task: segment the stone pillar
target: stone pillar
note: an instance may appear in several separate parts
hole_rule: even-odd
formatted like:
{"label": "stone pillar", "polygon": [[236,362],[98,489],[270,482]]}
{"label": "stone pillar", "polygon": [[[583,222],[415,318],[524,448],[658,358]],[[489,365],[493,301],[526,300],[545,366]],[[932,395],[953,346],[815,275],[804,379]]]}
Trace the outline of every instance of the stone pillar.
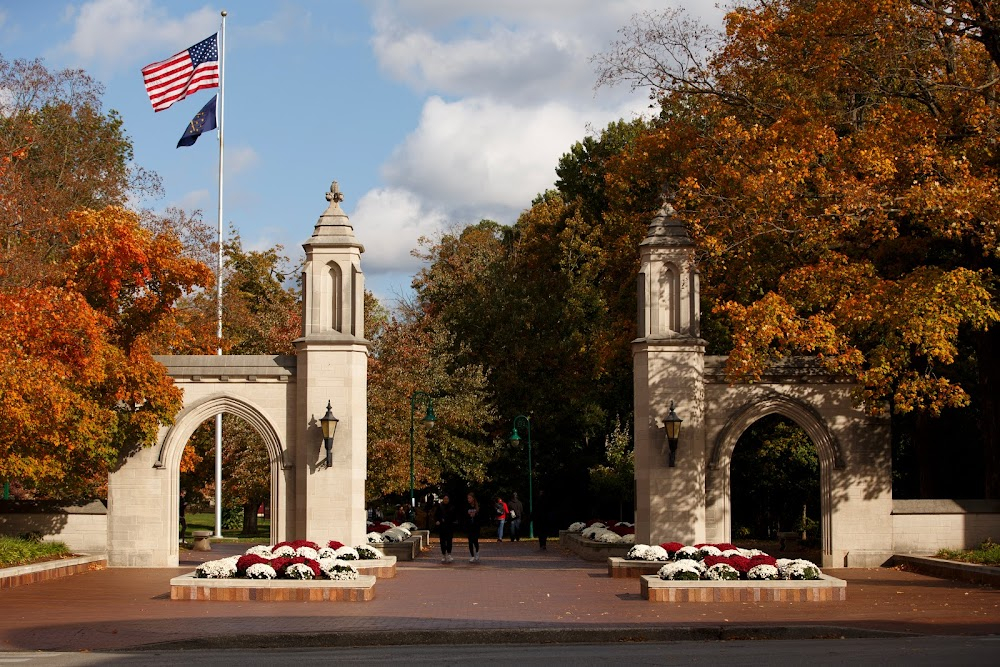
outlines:
{"label": "stone pillar", "polygon": [[[640,245],[641,264],[638,288],[638,337],[633,343],[635,418],[636,542],[649,544],[676,541],[688,544],[703,541],[705,534],[705,473],[706,469],[704,363],[705,342],[700,337],[699,279],[694,260],[694,246],[682,222],[675,217],[668,203],[653,218],[646,238]],[[674,467],[668,467],[668,448],[663,425],[672,400],[678,416],[683,420]]]}
{"label": "stone pillar", "polygon": [[[364,338],[363,321],[364,280],[360,265],[360,255],[364,249],[356,240],[349,219],[340,207],[343,197],[335,181],[327,195],[329,206],[318,221],[311,238],[303,245],[306,255],[303,279],[303,336],[295,341],[297,353],[297,421],[302,425],[295,443],[296,489],[295,538],[322,541],[334,539],[350,545],[364,544],[366,523],[364,490],[367,464],[367,363],[369,344]],[[328,400],[339,421],[334,440],[332,465],[328,470],[319,419],[324,416]]]}

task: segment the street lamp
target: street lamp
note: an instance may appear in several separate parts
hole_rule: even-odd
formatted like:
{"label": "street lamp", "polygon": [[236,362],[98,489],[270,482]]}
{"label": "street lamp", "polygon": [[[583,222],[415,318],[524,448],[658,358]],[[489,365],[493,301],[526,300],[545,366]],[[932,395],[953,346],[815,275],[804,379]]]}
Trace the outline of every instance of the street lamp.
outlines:
{"label": "street lamp", "polygon": [[433,408],[433,400],[429,395],[422,391],[415,391],[411,396],[411,400],[410,429],[409,433],[410,439],[410,503],[411,511],[415,510],[414,485],[415,470],[414,469],[414,414],[418,400],[426,405],[426,412],[422,422],[427,428],[432,428],[436,420]]}
{"label": "street lamp", "polygon": [[664,427],[669,449],[668,467],[675,467],[675,461],[682,419],[678,417],[674,409],[674,402],[671,401],[668,415],[664,421]]}
{"label": "street lamp", "polygon": [[517,429],[519,424],[526,428],[528,449],[528,469],[529,497],[529,538],[534,539],[533,528],[533,501],[532,482],[533,478],[532,455],[531,434],[530,421],[528,417],[521,415],[517,415],[514,420],[512,432],[509,439],[512,445],[518,445],[521,439]]}
{"label": "street lamp", "polygon": [[332,467],[332,449],[335,432],[339,421],[333,414],[331,402],[328,399],[328,404],[325,415],[320,420],[326,454],[326,466],[328,469]]}

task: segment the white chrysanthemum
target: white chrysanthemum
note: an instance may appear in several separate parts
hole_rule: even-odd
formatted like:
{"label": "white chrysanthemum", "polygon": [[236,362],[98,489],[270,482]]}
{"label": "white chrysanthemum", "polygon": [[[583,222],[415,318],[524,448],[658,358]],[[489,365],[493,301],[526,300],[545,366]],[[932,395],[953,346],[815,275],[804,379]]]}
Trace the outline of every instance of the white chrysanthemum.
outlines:
{"label": "white chrysanthemum", "polygon": [[650,556],[651,546],[644,544],[636,544],[627,552],[624,558],[628,560],[653,560]]}
{"label": "white chrysanthemum", "polygon": [[360,559],[367,560],[373,560],[382,559],[386,556],[380,550],[366,545],[359,545],[355,547]]}
{"label": "white chrysanthemum", "polygon": [[385,531],[382,535],[386,542],[401,542],[405,540],[410,536],[409,532],[404,529],[396,527]]}
{"label": "white chrysanthemum", "polygon": [[304,580],[309,580],[314,578],[314,573],[311,567],[303,563],[296,563],[288,566],[285,570],[285,577],[289,579]]}
{"label": "white chrysanthemum", "polygon": [[761,564],[753,567],[748,571],[748,579],[753,580],[775,580],[779,578],[779,572],[777,567],[766,564]]}
{"label": "white chrysanthemum", "polygon": [[343,561],[338,561],[335,557],[331,556],[325,556],[316,561],[320,564],[320,569],[325,573],[327,572],[339,563],[343,563]]}
{"label": "white chrysanthemum", "polygon": [[353,580],[357,579],[359,575],[357,570],[354,566],[339,560],[330,568],[324,571],[325,575],[332,580]]}
{"label": "white chrysanthemum", "polygon": [[335,558],[335,549],[328,546],[318,549],[316,561],[324,558]]}
{"label": "white chrysanthemum", "polygon": [[196,568],[195,576],[201,578],[232,578],[236,576],[237,572],[237,562],[241,556],[232,556],[226,558],[210,561],[203,563]]}
{"label": "white chrysanthemum", "polygon": [[583,530],[581,534],[583,538],[592,540],[596,539],[596,535],[601,531],[607,530],[603,524],[593,524]]}
{"label": "white chrysanthemum", "polygon": [[407,521],[400,524],[399,523],[399,527],[411,532],[418,529],[417,525],[411,522]]}
{"label": "white chrysanthemum", "polygon": [[739,549],[741,555],[745,557],[750,558],[755,557],[753,556],[767,555],[765,552],[758,549],[743,549]]}
{"label": "white chrysanthemum", "polygon": [[717,547],[710,545],[703,545],[702,547],[698,548],[699,558],[703,560],[706,556],[720,556],[722,552]]}
{"label": "white chrysanthemum", "polygon": [[285,557],[294,557],[296,553],[295,549],[289,545],[282,545],[272,549],[272,553],[274,558]]}
{"label": "white chrysanthemum", "polygon": [[624,544],[634,544],[635,540],[635,533],[630,533],[621,536],[619,541]]}
{"label": "white chrysanthemum", "polygon": [[810,561],[803,559],[796,559],[785,565],[783,567],[779,566],[779,576],[782,579],[799,580],[808,580],[819,579],[821,572],[820,568]]}
{"label": "white chrysanthemum", "polygon": [[574,522],[567,528],[568,532],[581,532],[586,528],[586,524],[583,522]]}
{"label": "white chrysanthemum", "polygon": [[252,579],[275,579],[277,574],[273,567],[265,563],[256,563],[247,568],[246,573],[247,578]]}
{"label": "white chrysanthemum", "polygon": [[684,559],[666,563],[658,572],[658,576],[662,579],[669,580],[696,580],[701,578],[705,568],[701,562],[693,559]]}
{"label": "white chrysanthemum", "polygon": [[624,543],[624,538],[613,531],[605,529],[598,532],[594,537],[595,541],[606,543]]}
{"label": "white chrysanthemum", "polygon": [[705,570],[705,578],[709,580],[723,581],[724,580],[738,580],[740,577],[739,572],[733,567],[726,563],[716,563]]}
{"label": "white chrysanthemum", "polygon": [[685,546],[677,551],[674,556],[675,560],[700,560],[699,550],[692,546]]}
{"label": "white chrysanthemum", "polygon": [[652,545],[648,547],[648,552],[647,560],[662,561],[666,561],[670,560],[669,553],[659,545]]}
{"label": "white chrysanthemum", "polygon": [[295,552],[296,556],[306,558],[312,560],[317,560],[319,557],[317,550],[307,546],[302,546],[297,548]]}
{"label": "white chrysanthemum", "polygon": [[271,559],[273,556],[270,545],[254,545],[245,552],[246,555],[256,555],[262,558]]}
{"label": "white chrysanthemum", "polygon": [[741,549],[731,549],[725,550],[721,552],[721,556],[728,558],[734,556],[745,556]]}
{"label": "white chrysanthemum", "polygon": [[352,547],[346,546],[342,546],[335,551],[336,558],[340,560],[358,560],[359,556],[358,551]]}
{"label": "white chrysanthemum", "polygon": [[366,537],[369,543],[382,543],[385,541],[381,533],[375,532],[369,532]]}

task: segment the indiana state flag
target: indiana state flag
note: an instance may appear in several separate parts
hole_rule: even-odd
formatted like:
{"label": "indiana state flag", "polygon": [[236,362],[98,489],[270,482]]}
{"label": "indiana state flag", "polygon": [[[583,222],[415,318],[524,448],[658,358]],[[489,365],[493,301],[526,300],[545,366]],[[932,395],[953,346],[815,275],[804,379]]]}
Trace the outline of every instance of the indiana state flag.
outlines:
{"label": "indiana state flag", "polygon": [[177,147],[193,145],[201,134],[217,127],[216,120],[216,106],[217,96],[213,96],[197,114],[192,119],[189,123],[183,135],[177,143]]}

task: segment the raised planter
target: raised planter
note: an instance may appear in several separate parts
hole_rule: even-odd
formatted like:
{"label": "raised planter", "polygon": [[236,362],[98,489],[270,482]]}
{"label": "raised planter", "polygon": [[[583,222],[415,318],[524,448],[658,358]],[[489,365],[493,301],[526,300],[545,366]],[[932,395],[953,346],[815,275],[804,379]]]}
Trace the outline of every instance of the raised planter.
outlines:
{"label": "raised planter", "polygon": [[559,534],[560,545],[587,561],[605,562],[610,557],[624,557],[632,547],[633,544],[607,543],[584,539],[580,533],[561,530]]}
{"label": "raised planter", "polygon": [[401,542],[385,542],[371,545],[387,555],[395,556],[398,561],[412,561],[420,554],[421,546],[421,538],[418,536],[412,536]]}
{"label": "raised planter", "polygon": [[91,571],[102,570],[107,567],[107,559],[105,555],[89,555],[49,561],[0,569],[0,589],[4,589],[61,578]]}
{"label": "raised planter", "polygon": [[838,602],[847,600],[847,582],[823,574],[819,580],[735,581],[682,581],[664,580],[655,575],[643,575],[640,579],[640,595],[651,602],[816,602]]}
{"label": "raised planter", "polygon": [[368,575],[383,579],[396,577],[396,564],[397,560],[395,556],[386,555],[384,558],[367,560],[345,561],[354,566],[358,571],[360,575]]}
{"label": "raised planter", "polygon": [[373,600],[375,596],[374,588],[376,577],[369,575],[360,575],[356,580],[285,580],[217,579],[197,578],[192,573],[170,579],[171,600],[213,601],[318,602],[352,602]]}
{"label": "raised planter", "polygon": [[630,560],[620,557],[609,557],[607,560],[609,576],[613,578],[637,578],[644,575],[652,575],[657,574],[662,567],[667,563],[665,561]]}

